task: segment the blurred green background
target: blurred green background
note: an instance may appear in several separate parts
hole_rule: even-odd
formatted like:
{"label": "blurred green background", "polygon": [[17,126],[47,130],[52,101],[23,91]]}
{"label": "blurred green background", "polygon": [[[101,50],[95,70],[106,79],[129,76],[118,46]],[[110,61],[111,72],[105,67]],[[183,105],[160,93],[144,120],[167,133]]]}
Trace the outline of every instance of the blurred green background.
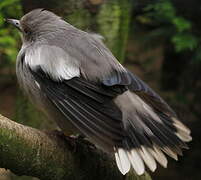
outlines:
{"label": "blurred green background", "polygon": [[[161,180],[176,180],[180,179],[185,180],[197,180],[201,179],[201,174],[199,171],[201,168],[201,142],[200,138],[201,134],[201,50],[201,0],[196,0],[192,1],[186,0],[159,0],[155,1],[151,0],[48,0],[0,0],[0,113],[18,122],[38,128],[43,129],[51,129],[55,128],[55,124],[46,122],[46,120],[26,99],[19,90],[16,80],[15,73],[15,63],[16,57],[21,45],[20,34],[12,27],[4,22],[4,18],[19,18],[27,12],[38,7],[47,9],[53,11],[75,26],[84,30],[101,34],[105,38],[105,42],[121,63],[122,63],[134,72],[160,94],[173,108],[178,114],[181,120],[192,129],[193,140],[190,144],[190,150],[184,152],[184,157],[179,158],[178,163],[170,159],[167,170],[159,167],[155,173],[150,173],[152,179]],[[0,170],[0,180],[22,180],[35,179],[28,177],[18,177],[8,171]]]}

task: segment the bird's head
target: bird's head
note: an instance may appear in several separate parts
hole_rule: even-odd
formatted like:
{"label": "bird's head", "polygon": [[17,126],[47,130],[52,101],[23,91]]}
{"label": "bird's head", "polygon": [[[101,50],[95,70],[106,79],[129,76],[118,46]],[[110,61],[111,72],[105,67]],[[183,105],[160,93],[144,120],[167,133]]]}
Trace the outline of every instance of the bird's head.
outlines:
{"label": "bird's head", "polygon": [[60,18],[60,17],[49,11],[42,9],[35,9],[23,16],[20,20],[12,19],[6,19],[7,22],[15,26],[22,34],[22,38],[24,42],[28,42],[37,40],[38,39],[43,39],[46,35],[54,36],[54,34],[60,30],[65,28],[67,24],[67,23]]}

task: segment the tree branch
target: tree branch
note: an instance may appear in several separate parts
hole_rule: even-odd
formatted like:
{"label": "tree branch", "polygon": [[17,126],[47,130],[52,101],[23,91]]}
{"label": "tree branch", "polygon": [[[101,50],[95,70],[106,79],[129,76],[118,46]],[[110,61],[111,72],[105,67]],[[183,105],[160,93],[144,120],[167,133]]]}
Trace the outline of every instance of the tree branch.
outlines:
{"label": "tree branch", "polygon": [[100,180],[123,180],[134,179],[132,180],[141,179],[150,179],[147,174],[139,178],[132,173],[124,177],[120,174],[113,159],[108,155],[98,150],[82,140],[73,141],[74,145],[72,147],[72,140],[66,139],[57,133],[53,133],[43,132],[36,129],[19,124],[0,115],[0,167],[9,169],[17,175],[25,175],[37,177],[43,180],[95,180],[93,179]]}

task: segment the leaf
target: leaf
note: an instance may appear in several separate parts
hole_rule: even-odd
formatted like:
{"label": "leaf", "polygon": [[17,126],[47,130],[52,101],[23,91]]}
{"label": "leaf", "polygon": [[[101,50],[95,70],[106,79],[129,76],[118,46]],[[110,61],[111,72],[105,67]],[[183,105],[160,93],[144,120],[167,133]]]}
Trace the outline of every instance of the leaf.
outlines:
{"label": "leaf", "polygon": [[[0,53],[4,60],[8,62],[12,62],[15,61],[18,49],[19,37],[17,30],[14,28],[5,23],[4,18],[7,17],[11,17],[16,18],[21,16],[22,12],[20,1],[21,0],[0,0]],[[9,68],[9,63],[7,63],[6,64]]]}
{"label": "leaf", "polygon": [[173,22],[173,23],[179,32],[185,31],[186,30],[190,30],[191,28],[191,23],[182,17],[175,17],[172,22]]}
{"label": "leaf", "polygon": [[0,10],[2,10],[2,8],[12,5],[14,5],[12,4],[19,1],[17,0],[1,0],[0,3]]}
{"label": "leaf", "polygon": [[175,50],[178,52],[180,52],[184,50],[194,50],[198,45],[198,39],[197,41],[196,37],[189,33],[190,34],[186,33],[177,33],[179,34],[175,34],[171,39],[171,40],[175,47]]}

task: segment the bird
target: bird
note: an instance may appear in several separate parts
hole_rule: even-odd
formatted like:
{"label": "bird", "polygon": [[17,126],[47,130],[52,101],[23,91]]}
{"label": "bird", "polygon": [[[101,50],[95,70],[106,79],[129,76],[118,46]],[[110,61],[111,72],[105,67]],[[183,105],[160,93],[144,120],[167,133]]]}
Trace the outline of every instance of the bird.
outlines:
{"label": "bird", "polygon": [[34,9],[23,16],[20,20],[12,19],[5,20],[12,24],[21,32],[22,42],[22,47],[18,54],[16,62],[16,74],[20,86],[32,102],[51,119],[56,122],[58,126],[64,133],[69,135],[76,134],[84,135],[87,139],[105,152],[112,154],[119,170],[124,176],[132,168],[138,176],[144,174],[146,169],[150,169],[153,173],[159,164],[164,167],[167,167],[167,155],[176,160],[178,159],[178,155],[182,155],[182,149],[188,149],[187,143],[192,140],[190,129],[181,122],[177,115],[167,103],[144,82],[136,75],[121,65],[104,43],[100,35],[83,31],[73,26],[57,15],[50,11],[43,9]]}

